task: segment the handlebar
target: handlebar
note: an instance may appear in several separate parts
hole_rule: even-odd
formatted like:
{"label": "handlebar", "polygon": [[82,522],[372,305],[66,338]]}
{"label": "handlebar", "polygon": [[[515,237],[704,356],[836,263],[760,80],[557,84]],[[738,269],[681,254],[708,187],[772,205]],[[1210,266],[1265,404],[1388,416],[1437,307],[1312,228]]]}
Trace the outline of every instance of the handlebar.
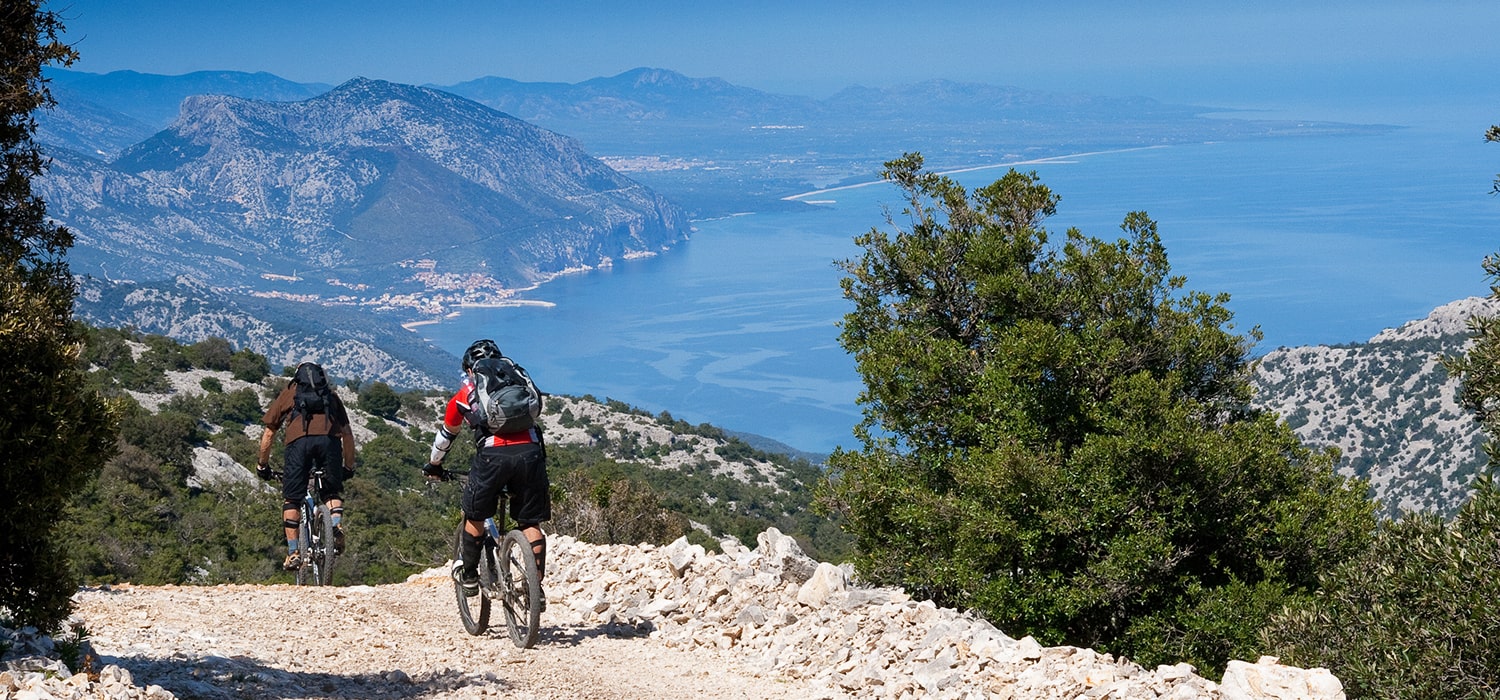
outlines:
{"label": "handlebar", "polygon": [[440,476],[427,476],[428,481],[438,482],[457,481],[461,483],[466,483],[468,479],[469,471],[464,471],[446,470],[446,468]]}
{"label": "handlebar", "polygon": [[[326,471],[320,467],[311,470],[309,474],[309,479],[326,476]],[[284,482],[285,472],[281,470],[271,470],[271,473],[274,479],[278,482]]]}

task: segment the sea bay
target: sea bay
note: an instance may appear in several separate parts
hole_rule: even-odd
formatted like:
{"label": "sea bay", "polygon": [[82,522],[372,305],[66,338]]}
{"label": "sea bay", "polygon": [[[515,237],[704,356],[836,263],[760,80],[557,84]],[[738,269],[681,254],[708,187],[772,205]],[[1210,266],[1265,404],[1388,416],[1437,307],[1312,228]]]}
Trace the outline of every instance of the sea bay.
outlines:
{"label": "sea bay", "polygon": [[[1258,325],[1266,335],[1257,352],[1284,346],[1359,342],[1454,299],[1489,293],[1479,261],[1500,246],[1500,201],[1488,194],[1500,161],[1500,146],[1484,144],[1482,126],[1405,127],[1377,136],[1294,137],[1134,149],[1014,165],[1035,172],[1061,199],[1057,214],[1046,223],[1056,242],[1070,226],[1088,235],[1112,240],[1125,213],[1141,209],[1157,221],[1175,273],[1187,277],[1187,289],[1230,293],[1238,332]],[[839,292],[837,261],[858,255],[852,237],[883,224],[883,209],[900,210],[897,190],[882,183],[803,196],[811,205],[803,212],[764,212],[696,222],[693,239],[655,257],[616,262],[612,268],[562,277],[522,296],[548,305],[469,309],[418,331],[454,354],[478,337],[491,337],[530,371],[544,391],[616,399],[655,413],[770,437],[802,450],[820,451],[854,446],[851,430],[860,418],[855,400],[861,385],[851,360],[838,344],[838,322],[849,306]],[[1003,176],[1007,164],[995,165],[952,174],[971,189]]]}

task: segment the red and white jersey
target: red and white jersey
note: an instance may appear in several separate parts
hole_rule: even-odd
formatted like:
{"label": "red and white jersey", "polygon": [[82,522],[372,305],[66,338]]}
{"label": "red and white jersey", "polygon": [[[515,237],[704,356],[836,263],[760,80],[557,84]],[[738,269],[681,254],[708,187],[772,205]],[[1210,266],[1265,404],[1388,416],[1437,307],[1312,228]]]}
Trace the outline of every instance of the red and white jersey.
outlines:
{"label": "red and white jersey", "polygon": [[[447,426],[469,424],[472,428],[473,424],[468,418],[472,410],[475,387],[471,379],[466,377],[460,387],[447,403],[443,421]],[[537,431],[534,427],[524,431],[488,436],[479,443],[479,447],[488,447],[534,443],[539,441]]]}

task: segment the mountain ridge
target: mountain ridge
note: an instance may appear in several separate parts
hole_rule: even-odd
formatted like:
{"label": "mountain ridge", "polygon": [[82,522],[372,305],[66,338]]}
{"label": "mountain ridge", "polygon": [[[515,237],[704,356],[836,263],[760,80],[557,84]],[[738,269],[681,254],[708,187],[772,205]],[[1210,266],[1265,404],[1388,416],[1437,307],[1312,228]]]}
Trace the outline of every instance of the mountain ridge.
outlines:
{"label": "mountain ridge", "polygon": [[[311,99],[298,102],[269,102],[219,95],[190,96],[174,125],[125,150],[111,164],[67,151],[54,152],[54,166],[38,187],[55,217],[75,232],[74,272],[116,280],[168,279],[185,274],[213,279],[220,288],[407,310],[430,317],[432,304],[497,301],[563,272],[609,265],[615,259],[654,254],[685,238],[689,227],[681,212],[665,199],[586,154],[576,141],[449,93],[358,78]],[[297,279],[298,266],[325,268],[322,279]],[[353,286],[335,278],[361,277]]]}
{"label": "mountain ridge", "polygon": [[1443,304],[1424,317],[1378,333],[1367,342],[1278,348],[1258,359],[1255,371],[1256,406],[1277,412],[1309,447],[1335,447],[1342,453],[1336,468],[1343,475],[1370,479],[1372,494],[1387,517],[1398,517],[1405,511],[1427,511],[1449,516],[1467,499],[1472,478],[1489,465],[1482,445],[1488,440],[1478,421],[1457,400],[1459,383],[1441,367],[1441,357],[1462,355],[1470,344],[1469,318],[1500,315],[1500,302],[1486,297],[1470,297]]}

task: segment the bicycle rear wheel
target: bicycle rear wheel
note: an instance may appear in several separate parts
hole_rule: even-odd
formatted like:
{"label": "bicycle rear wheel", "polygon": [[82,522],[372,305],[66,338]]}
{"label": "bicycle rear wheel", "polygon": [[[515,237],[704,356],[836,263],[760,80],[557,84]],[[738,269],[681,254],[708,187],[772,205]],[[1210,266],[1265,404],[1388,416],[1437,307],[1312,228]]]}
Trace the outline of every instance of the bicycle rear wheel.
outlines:
{"label": "bicycle rear wheel", "polygon": [[538,635],[542,602],[539,576],[531,546],[522,533],[516,530],[510,530],[503,539],[499,551],[501,604],[512,641],[520,648],[530,648],[534,645]]}
{"label": "bicycle rear wheel", "polygon": [[[489,538],[484,536],[485,544],[481,549],[480,573],[481,577],[481,594],[471,597],[466,595],[459,580],[454,578],[454,586],[460,618],[467,632],[472,635],[482,635],[488,628],[491,602],[487,593],[488,585],[485,574],[492,568],[492,554],[493,548],[489,543]],[[461,519],[456,533],[453,555],[454,561],[462,561],[462,545],[464,533],[464,523]]]}
{"label": "bicycle rear wheel", "polygon": [[331,512],[326,504],[320,504],[315,509],[310,530],[313,535],[313,545],[310,550],[314,564],[316,581],[320,585],[331,585],[336,554],[334,550],[334,533]]}
{"label": "bicycle rear wheel", "polygon": [[311,515],[305,506],[301,510],[298,528],[300,563],[295,573],[295,579],[296,585],[317,585],[317,577],[313,559],[311,546],[312,542]]}

